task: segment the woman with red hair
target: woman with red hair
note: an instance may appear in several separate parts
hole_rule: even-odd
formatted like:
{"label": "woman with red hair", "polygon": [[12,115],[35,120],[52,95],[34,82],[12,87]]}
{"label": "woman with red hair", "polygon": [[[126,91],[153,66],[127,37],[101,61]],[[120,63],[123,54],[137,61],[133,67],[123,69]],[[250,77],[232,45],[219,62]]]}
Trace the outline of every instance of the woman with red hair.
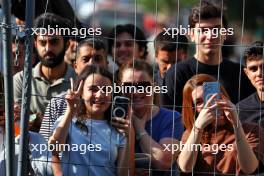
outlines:
{"label": "woman with red hair", "polygon": [[257,170],[259,163],[264,163],[264,144],[263,146],[264,136],[263,130],[256,124],[241,124],[237,112],[235,105],[229,100],[229,97],[223,86],[220,86],[220,94],[213,94],[206,103],[204,103],[203,94],[203,82],[212,82],[217,81],[212,77],[205,74],[199,74],[192,77],[185,85],[183,91],[183,103],[182,118],[186,129],[182,137],[182,145],[181,152],[178,159],[178,163],[181,170],[186,173],[191,172],[201,175],[222,174],[250,174]]}

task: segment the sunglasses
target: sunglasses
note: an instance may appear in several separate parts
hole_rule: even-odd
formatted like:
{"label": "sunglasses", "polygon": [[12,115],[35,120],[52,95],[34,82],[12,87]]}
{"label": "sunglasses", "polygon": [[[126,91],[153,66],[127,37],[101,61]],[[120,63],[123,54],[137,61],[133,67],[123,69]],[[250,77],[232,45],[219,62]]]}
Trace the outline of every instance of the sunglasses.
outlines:
{"label": "sunglasses", "polygon": [[147,81],[143,81],[141,82],[124,82],[123,81],[122,86],[127,87],[132,87],[133,86],[137,88],[138,89],[143,87],[144,88],[151,86],[152,86],[151,82]]}

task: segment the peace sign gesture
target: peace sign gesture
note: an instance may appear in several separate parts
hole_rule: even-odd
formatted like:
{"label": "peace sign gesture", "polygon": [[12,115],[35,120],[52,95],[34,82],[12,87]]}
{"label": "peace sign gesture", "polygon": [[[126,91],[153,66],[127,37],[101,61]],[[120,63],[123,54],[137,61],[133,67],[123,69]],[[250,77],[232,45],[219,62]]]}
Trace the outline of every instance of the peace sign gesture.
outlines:
{"label": "peace sign gesture", "polygon": [[79,85],[77,91],[74,91],[74,85],[73,80],[71,77],[70,80],[71,87],[67,92],[66,96],[65,97],[67,105],[67,107],[70,111],[74,111],[74,113],[77,108],[80,101],[80,97],[83,89],[83,80],[81,80]]}

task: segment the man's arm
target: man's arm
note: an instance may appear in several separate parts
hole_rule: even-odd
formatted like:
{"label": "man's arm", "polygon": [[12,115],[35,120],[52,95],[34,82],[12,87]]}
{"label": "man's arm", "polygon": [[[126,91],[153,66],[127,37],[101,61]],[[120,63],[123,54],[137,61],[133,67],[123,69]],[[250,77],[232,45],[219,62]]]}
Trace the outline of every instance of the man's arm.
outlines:
{"label": "man's arm", "polygon": [[23,77],[22,79],[23,72],[19,72],[13,76],[13,87],[14,101],[20,105],[22,101],[22,93],[23,81]]}

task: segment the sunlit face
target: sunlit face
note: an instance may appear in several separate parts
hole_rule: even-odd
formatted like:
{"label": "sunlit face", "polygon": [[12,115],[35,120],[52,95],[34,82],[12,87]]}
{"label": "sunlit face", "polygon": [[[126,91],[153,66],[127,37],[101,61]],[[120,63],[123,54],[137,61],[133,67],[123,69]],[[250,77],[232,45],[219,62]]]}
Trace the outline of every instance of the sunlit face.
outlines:
{"label": "sunlit face", "polygon": [[92,47],[87,45],[83,45],[79,50],[78,56],[74,65],[75,70],[78,74],[82,71],[85,66],[89,65],[93,65],[95,64],[100,66],[103,67],[107,68],[108,63],[107,60],[107,55],[105,51],[106,50],[100,49],[101,50],[96,50]]}
{"label": "sunlit face", "polygon": [[[194,28],[192,31],[190,36],[192,41],[195,42],[196,46],[196,54],[201,55],[199,56],[214,54],[219,53],[222,45],[226,36],[222,35],[214,35],[215,32],[212,32],[213,27],[214,28],[216,28],[220,29],[221,27],[221,18],[209,18],[211,19],[201,20],[200,19],[200,23],[196,23]],[[212,30],[205,30],[206,28],[210,28]],[[201,28],[200,32],[199,29],[199,28]]]}
{"label": "sunlit face", "polygon": [[176,51],[171,51],[171,52],[163,50],[158,50],[156,57],[156,60],[159,67],[159,72],[160,70],[161,77],[164,77],[166,72],[172,65],[176,63],[176,57],[177,59]]}
{"label": "sunlit face", "polygon": [[65,62],[69,64],[69,65],[73,65],[73,63],[76,58],[76,50],[78,42],[74,40],[70,39],[69,41],[69,45],[66,51],[65,52],[65,56],[64,58]]}
{"label": "sunlit face", "polygon": [[137,42],[134,42],[133,36],[132,36],[128,33],[122,33],[116,36],[116,43],[113,45],[112,50],[112,56],[115,61],[118,65],[122,65],[127,63],[133,59],[133,58],[138,59],[143,56],[144,51],[141,51]]}
{"label": "sunlit face", "polygon": [[259,92],[264,92],[264,58],[259,58],[259,59],[247,61],[246,66],[244,69],[245,72],[252,84],[257,90]]}
{"label": "sunlit face", "polygon": [[[144,71],[140,71],[133,69],[127,69],[123,72],[121,81],[124,85],[124,83],[133,83],[133,85],[137,85],[135,84],[142,82],[147,82],[151,84],[153,83],[151,77]],[[149,106],[146,105],[151,105],[153,102],[153,92],[151,92],[151,94],[146,93],[142,93],[126,94],[126,96],[130,98],[132,102],[133,111],[134,110],[141,110]],[[150,96],[147,96],[148,95]]]}
{"label": "sunlit face", "polygon": [[35,42],[35,46],[40,60],[43,65],[51,68],[55,67],[64,61],[65,48],[64,43],[62,36],[56,35],[51,36],[45,35],[38,35],[36,38]]}
{"label": "sunlit face", "polygon": [[203,90],[203,86],[199,86],[195,88],[192,92],[191,97],[192,95],[193,104],[196,105],[196,110],[199,114],[202,109],[204,105]]}
{"label": "sunlit face", "polygon": [[[191,97],[192,95],[193,104],[196,105],[196,112],[199,113],[200,113],[204,106],[204,93],[203,86],[199,86],[195,88],[192,92]],[[224,114],[222,110],[220,109],[219,108],[217,112],[218,116],[218,120],[222,119],[223,121],[224,117],[223,114]],[[213,105],[212,104],[210,105],[209,106],[209,107]],[[217,101],[213,101],[214,103]]]}
{"label": "sunlit face", "polygon": [[112,86],[111,83],[111,81],[107,78],[99,74],[92,74],[88,76],[84,83],[83,91],[82,96],[85,102],[86,110],[87,114],[94,118],[100,118],[104,117],[104,114],[105,112],[109,107],[111,103],[111,97],[112,97],[111,93],[106,94],[101,91],[100,90],[98,87],[108,86]]}

